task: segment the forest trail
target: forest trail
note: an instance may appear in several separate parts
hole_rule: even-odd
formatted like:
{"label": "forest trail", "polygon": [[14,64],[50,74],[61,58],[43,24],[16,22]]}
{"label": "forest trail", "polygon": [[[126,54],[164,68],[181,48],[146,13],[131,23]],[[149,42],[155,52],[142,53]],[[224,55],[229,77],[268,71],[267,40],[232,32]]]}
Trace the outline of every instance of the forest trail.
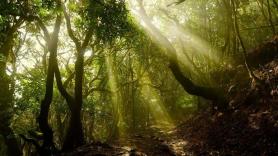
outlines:
{"label": "forest trail", "polygon": [[177,127],[164,131],[150,129],[143,132],[119,139],[110,144],[102,143],[98,142],[83,146],[68,154],[65,154],[65,156],[71,156],[80,155],[84,156],[103,155],[134,156],[179,156],[191,155],[190,153],[186,153],[185,149],[188,142],[180,137],[182,136],[177,133]]}
{"label": "forest trail", "polygon": [[124,147],[130,147],[131,152],[132,150],[139,155],[141,154],[152,155],[170,155],[168,156],[175,155],[185,155],[184,148],[185,144],[188,142],[178,137],[177,133],[173,129],[173,131],[164,132],[160,132],[145,134],[139,134],[132,136],[128,138],[121,139],[118,143],[116,141],[116,144],[120,145]]}

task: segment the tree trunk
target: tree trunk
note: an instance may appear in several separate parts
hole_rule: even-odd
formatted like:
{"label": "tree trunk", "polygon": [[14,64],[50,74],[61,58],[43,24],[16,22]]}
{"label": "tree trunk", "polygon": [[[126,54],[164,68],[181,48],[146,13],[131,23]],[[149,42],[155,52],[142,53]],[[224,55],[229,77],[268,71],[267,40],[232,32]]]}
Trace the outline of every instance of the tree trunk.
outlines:
{"label": "tree trunk", "polygon": [[74,110],[76,111],[72,111],[71,114],[70,121],[67,133],[66,132],[65,142],[64,140],[63,150],[66,151],[73,149],[79,146],[84,144],[85,143],[84,138],[82,126],[81,119],[81,115],[79,110]]}
{"label": "tree trunk", "polygon": [[75,96],[74,103],[72,107],[70,121],[68,129],[64,143],[63,148],[63,150],[69,150],[77,147],[83,144],[84,144],[84,136],[82,127],[81,116],[81,110],[83,102],[82,95],[82,90],[84,67],[84,59],[83,50],[79,50],[77,55],[77,59],[75,65]]}
{"label": "tree trunk", "polygon": [[[75,87],[74,91],[75,91],[74,99],[72,103],[68,103],[71,110],[71,114],[69,126],[66,135],[62,150],[66,151],[72,149],[84,144],[85,143],[83,130],[82,127],[81,117],[81,113],[83,102],[83,86],[84,64],[84,54],[85,50],[89,43],[93,34],[93,31],[89,29],[86,34],[85,38],[82,44],[74,34],[74,32],[71,27],[71,25],[70,16],[67,14],[65,6],[63,4],[63,12],[65,17],[68,34],[75,44],[77,53],[77,58],[75,64]],[[64,94],[67,95],[69,94]]]}
{"label": "tree trunk", "polygon": [[205,87],[199,86],[193,83],[191,80],[184,76],[177,63],[175,62],[171,62],[170,64],[170,68],[173,74],[176,79],[182,86],[186,92],[192,95],[194,95],[199,96],[212,101],[216,102],[218,109],[225,110],[227,109],[228,105],[228,103],[223,93],[224,92],[219,89],[215,88]]}
{"label": "tree trunk", "polygon": [[44,98],[41,102],[40,111],[40,113],[38,117],[39,127],[43,134],[43,144],[42,149],[46,150],[48,151],[38,151],[43,153],[44,154],[48,154],[43,152],[53,152],[54,151],[51,151],[56,149],[53,142],[53,132],[48,122],[48,118],[50,105],[52,101],[53,93],[54,77],[56,56],[57,54],[58,39],[58,35],[60,30],[61,21],[61,17],[59,14],[56,19],[54,30],[53,34],[47,39],[48,43],[47,43],[50,54],[48,64],[47,76],[46,83],[46,89]]}
{"label": "tree trunk", "polygon": [[20,156],[21,154],[21,152],[19,148],[18,143],[12,130],[10,127],[10,121],[12,117],[12,95],[9,89],[9,86],[10,82],[8,76],[7,74],[6,76],[6,63],[4,62],[0,62],[0,109],[0,134],[3,136],[5,144],[7,145],[7,152],[8,156]]}
{"label": "tree trunk", "polygon": [[277,34],[276,33],[276,31],[274,23],[272,17],[272,12],[269,0],[267,0],[267,4],[268,18],[272,31],[273,35]]}
{"label": "tree trunk", "polygon": [[6,73],[6,67],[7,59],[12,49],[13,43],[13,36],[14,34],[17,30],[19,26],[23,23],[23,19],[19,19],[11,28],[8,23],[7,30],[7,38],[5,38],[2,44],[3,44],[0,48],[0,124],[0,135],[2,135],[7,146],[7,152],[8,156],[20,156],[21,152],[13,131],[10,127],[10,121],[12,117],[12,110],[13,106],[12,104],[13,100],[13,96],[12,87],[11,89],[9,85],[13,85],[11,83],[11,77],[9,77]]}
{"label": "tree trunk", "polygon": [[52,101],[53,93],[54,74],[53,65],[53,54],[51,53],[49,58],[49,62],[47,76],[46,86],[46,90],[44,98],[41,102],[40,113],[38,119],[40,130],[42,131],[43,135],[43,141],[44,139],[43,146],[45,147],[49,147],[53,146],[53,133],[48,123],[48,120],[49,108]]}

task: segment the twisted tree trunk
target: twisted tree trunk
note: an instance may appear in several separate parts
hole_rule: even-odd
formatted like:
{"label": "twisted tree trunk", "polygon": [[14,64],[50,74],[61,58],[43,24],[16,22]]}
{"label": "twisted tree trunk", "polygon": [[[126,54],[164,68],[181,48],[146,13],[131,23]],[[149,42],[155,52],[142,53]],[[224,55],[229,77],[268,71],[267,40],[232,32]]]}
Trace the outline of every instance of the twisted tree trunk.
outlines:
{"label": "twisted tree trunk", "polygon": [[46,28],[43,24],[44,23],[40,23],[41,28],[44,30],[45,36],[47,38],[47,42],[48,50],[50,53],[48,64],[45,95],[44,98],[41,102],[40,111],[40,113],[38,117],[39,127],[43,134],[43,142],[42,149],[43,149],[47,152],[53,152],[53,150],[57,150],[56,149],[53,142],[53,132],[48,122],[49,111],[50,105],[52,101],[53,93],[54,78],[55,64],[57,52],[58,40],[58,35],[60,30],[61,20],[61,15],[58,15],[56,19],[54,30],[53,34],[50,36]]}

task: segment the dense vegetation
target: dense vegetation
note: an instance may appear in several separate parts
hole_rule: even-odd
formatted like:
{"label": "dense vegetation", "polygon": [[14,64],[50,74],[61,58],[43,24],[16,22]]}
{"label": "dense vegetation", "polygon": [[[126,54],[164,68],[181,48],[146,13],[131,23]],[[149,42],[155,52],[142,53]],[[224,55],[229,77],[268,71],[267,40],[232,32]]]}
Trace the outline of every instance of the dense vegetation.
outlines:
{"label": "dense vegetation", "polygon": [[[131,155],[191,155],[278,155],[277,147],[278,133],[277,89],[278,65],[276,57],[278,53],[278,39],[277,35],[278,17],[278,2],[274,0],[148,0],[0,0],[0,155],[16,156],[21,155],[83,155],[79,151],[86,151],[92,155],[107,149],[106,155],[112,155],[113,151],[126,151]],[[167,147],[172,140],[172,145]]]}

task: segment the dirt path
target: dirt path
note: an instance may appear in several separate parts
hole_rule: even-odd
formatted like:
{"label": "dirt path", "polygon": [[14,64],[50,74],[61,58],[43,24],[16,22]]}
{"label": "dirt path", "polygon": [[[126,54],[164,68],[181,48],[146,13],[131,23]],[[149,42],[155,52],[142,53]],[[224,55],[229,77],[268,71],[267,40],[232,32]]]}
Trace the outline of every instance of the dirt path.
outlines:
{"label": "dirt path", "polygon": [[186,156],[191,154],[185,152],[185,148],[188,142],[180,138],[179,138],[175,131],[171,131],[163,132],[154,132],[156,133],[149,132],[142,134],[135,134],[131,136],[123,138],[119,140],[113,142],[112,145],[103,143],[95,143],[83,146],[77,149],[73,152],[66,154],[62,154],[65,156],[92,156],[96,155],[103,156],[156,156]]}

